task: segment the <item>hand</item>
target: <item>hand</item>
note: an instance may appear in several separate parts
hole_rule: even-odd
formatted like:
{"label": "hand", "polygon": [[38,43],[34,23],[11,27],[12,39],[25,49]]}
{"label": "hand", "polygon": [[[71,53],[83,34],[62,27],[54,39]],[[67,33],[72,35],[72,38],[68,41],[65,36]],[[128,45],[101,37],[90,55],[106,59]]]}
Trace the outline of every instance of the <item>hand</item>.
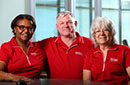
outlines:
{"label": "hand", "polygon": [[28,78],[29,77],[19,76],[19,80],[24,80],[26,82],[32,82],[32,79]]}
{"label": "hand", "polygon": [[24,76],[19,76],[12,74],[9,73],[8,76],[9,80],[14,81],[12,82],[16,82],[20,80],[24,80],[26,82],[32,82],[32,79],[28,78]]}

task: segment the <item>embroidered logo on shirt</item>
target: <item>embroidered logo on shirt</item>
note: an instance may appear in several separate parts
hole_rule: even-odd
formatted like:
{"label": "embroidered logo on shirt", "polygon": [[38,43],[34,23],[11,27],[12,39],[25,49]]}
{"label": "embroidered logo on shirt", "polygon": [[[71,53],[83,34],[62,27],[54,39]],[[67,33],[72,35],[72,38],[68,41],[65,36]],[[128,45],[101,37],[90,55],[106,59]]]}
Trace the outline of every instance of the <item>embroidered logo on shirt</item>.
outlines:
{"label": "embroidered logo on shirt", "polygon": [[79,52],[77,52],[76,50],[75,54],[77,55],[81,55],[82,57],[83,53]]}
{"label": "embroidered logo on shirt", "polygon": [[111,58],[110,61],[113,62],[117,62],[119,60],[115,58]]}
{"label": "embroidered logo on shirt", "polygon": [[31,53],[31,55],[37,55],[37,53]]}

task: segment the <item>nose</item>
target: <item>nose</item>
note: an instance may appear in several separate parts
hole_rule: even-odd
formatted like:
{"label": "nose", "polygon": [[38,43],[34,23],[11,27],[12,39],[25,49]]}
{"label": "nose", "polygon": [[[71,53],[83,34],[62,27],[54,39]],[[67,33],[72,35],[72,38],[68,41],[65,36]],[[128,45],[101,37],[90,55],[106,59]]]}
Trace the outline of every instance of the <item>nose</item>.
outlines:
{"label": "nose", "polygon": [[64,25],[66,27],[68,27],[69,26],[67,21]]}
{"label": "nose", "polygon": [[104,34],[104,30],[100,30],[100,34]]}

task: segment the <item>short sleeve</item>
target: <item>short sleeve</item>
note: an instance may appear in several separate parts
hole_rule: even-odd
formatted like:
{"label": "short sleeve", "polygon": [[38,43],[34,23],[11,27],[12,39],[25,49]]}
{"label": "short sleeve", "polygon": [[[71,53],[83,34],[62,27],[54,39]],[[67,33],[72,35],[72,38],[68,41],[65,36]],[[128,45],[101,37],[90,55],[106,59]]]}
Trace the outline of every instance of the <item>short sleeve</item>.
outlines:
{"label": "short sleeve", "polygon": [[124,56],[125,54],[125,66],[126,68],[130,67],[130,48],[128,48],[130,47],[126,48],[125,52]]}
{"label": "short sleeve", "polygon": [[84,56],[86,56],[85,59],[83,69],[86,70],[91,70],[91,68],[89,67],[91,67],[92,55],[92,51],[90,51]]}
{"label": "short sleeve", "polygon": [[43,48],[41,49],[46,49],[48,45],[49,41],[49,38],[45,39],[38,41],[38,43],[40,46],[41,47]]}
{"label": "short sleeve", "polygon": [[8,63],[11,50],[9,49],[8,45],[4,44],[2,44],[0,48],[0,61],[5,62],[3,63]]}

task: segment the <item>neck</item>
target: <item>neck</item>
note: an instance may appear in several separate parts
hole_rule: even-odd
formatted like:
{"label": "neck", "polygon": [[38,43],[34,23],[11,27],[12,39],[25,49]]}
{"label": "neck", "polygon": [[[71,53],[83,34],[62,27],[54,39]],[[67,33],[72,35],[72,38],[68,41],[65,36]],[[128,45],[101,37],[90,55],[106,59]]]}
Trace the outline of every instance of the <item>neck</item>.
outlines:
{"label": "neck", "polygon": [[99,45],[100,49],[103,51],[107,51],[111,46],[111,44],[107,45]]}
{"label": "neck", "polygon": [[65,36],[61,36],[61,39],[69,48],[73,42],[76,41],[77,37],[75,33],[74,35],[66,37]]}
{"label": "neck", "polygon": [[23,42],[19,40],[16,38],[16,43],[17,41],[18,45],[24,49],[28,47],[29,43],[30,42]]}

